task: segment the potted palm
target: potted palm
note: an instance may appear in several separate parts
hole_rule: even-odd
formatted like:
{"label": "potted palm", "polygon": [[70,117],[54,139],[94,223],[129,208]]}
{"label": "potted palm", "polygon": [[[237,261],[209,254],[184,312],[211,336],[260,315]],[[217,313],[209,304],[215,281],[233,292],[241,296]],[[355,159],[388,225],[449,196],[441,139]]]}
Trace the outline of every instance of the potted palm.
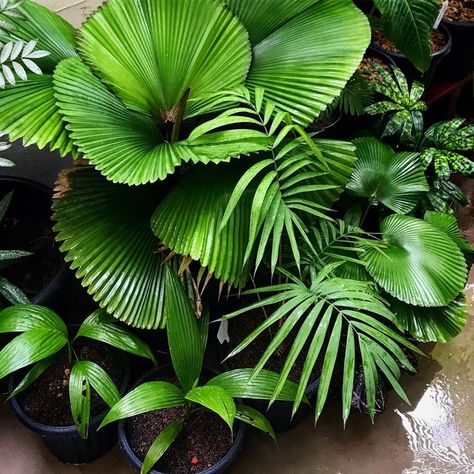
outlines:
{"label": "potted palm", "polygon": [[[204,313],[199,321],[195,315],[190,300],[174,270],[166,268],[166,289],[170,299],[167,326],[168,340],[172,364],[146,374],[137,381],[135,388],[115,404],[102,422],[101,427],[107,426],[114,421],[128,419],[119,423],[119,437],[122,448],[132,465],[144,474],[166,472],[178,474],[191,472],[211,474],[225,471],[236,458],[243,444],[246,423],[275,437],[272,426],[260,412],[240,402],[239,398],[266,398],[271,392],[278,378],[277,373],[265,372],[250,383],[248,370],[238,370],[218,375],[203,367],[204,352],[207,342],[208,321]],[[285,383],[278,399],[290,400],[296,395],[296,384]]]}
{"label": "potted palm", "polygon": [[112,406],[127,389],[130,373],[127,352],[155,361],[150,349],[133,334],[117,325],[114,319],[99,310],[90,315],[78,329],[74,337],[69,337],[67,327],[57,314],[46,307],[28,304],[21,304],[4,309],[0,314],[0,333],[20,333],[0,350],[0,379],[10,374],[10,403],[18,419],[30,430],[39,433],[50,450],[63,461],[78,464],[92,461],[110,449],[116,440],[116,434],[112,428],[99,433],[95,432],[106,414],[107,405]]}

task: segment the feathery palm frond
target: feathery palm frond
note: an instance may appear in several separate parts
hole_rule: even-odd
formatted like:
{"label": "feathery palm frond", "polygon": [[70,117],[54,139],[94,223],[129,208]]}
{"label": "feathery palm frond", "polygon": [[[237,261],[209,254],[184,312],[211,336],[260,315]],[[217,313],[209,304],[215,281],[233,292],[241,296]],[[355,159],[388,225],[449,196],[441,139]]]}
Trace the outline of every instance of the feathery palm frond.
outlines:
{"label": "feathery palm frond", "polygon": [[406,395],[397,380],[400,376],[399,364],[414,370],[401,347],[418,350],[391,328],[396,319],[376,293],[370,283],[328,276],[335,265],[330,265],[312,276],[311,281],[308,285],[289,273],[284,272],[291,282],[254,290],[245,293],[274,294],[248,307],[227,315],[222,319],[230,319],[253,309],[279,304],[278,308],[255,330],[230,353],[231,357],[243,350],[264,331],[276,323],[282,324],[255,368],[251,379],[258,376],[268,360],[290,333],[296,334],[271,400],[276,399],[297,357],[304,352],[305,360],[294,405],[293,412],[299,407],[317,360],[323,360],[322,370],[316,405],[316,420],[320,416],[326,401],[331,381],[335,376],[336,360],[342,356],[344,360],[342,395],[344,424],[350,412],[356,362],[361,357],[365,375],[367,397],[370,415],[374,417],[375,405],[375,390],[379,372],[384,374],[400,396],[406,400]]}

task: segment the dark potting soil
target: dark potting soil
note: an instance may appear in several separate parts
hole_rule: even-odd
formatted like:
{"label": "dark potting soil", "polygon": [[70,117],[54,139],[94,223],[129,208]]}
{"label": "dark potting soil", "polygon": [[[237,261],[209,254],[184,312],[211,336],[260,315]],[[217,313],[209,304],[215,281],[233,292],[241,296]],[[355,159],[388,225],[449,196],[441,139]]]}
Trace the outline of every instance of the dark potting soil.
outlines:
{"label": "dark potting soil", "polygon": [[[257,364],[278,330],[277,325],[273,325],[271,329],[273,333],[268,330],[264,331],[259,337],[242,351],[226,361],[231,369],[244,368],[254,368]],[[230,340],[229,347],[231,351],[250,334],[255,329],[264,321],[264,315],[257,311],[253,311],[236,318],[229,320],[229,334]],[[265,369],[280,373],[283,367],[292,345],[295,334],[291,333],[288,337],[271,357],[265,366]],[[291,381],[298,382],[301,376],[305,360],[307,347],[305,347],[300,354],[290,372],[289,377]],[[310,379],[310,383],[316,380],[320,377],[322,366],[322,361],[318,360],[312,372]]]}
{"label": "dark potting soil", "polygon": [[51,220],[47,217],[31,215],[12,215],[8,213],[1,223],[0,232],[0,249],[5,250],[21,250],[33,253],[34,254],[18,262],[13,263],[2,271],[2,275],[25,292],[27,296],[34,297],[44,289],[53,279],[61,268],[63,262],[54,238]]}
{"label": "dark potting soil", "polygon": [[[384,35],[380,30],[373,30],[373,39],[374,43],[383,49],[392,53],[400,53],[397,47],[387,38]],[[431,41],[431,48],[433,53],[434,53],[440,50],[446,45],[447,39],[445,34],[441,31],[437,30],[433,30]]]}
{"label": "dark potting soil", "polygon": [[[450,20],[468,23],[474,23],[474,0],[450,0],[449,5],[444,18]],[[439,3],[443,3],[443,0]]]}
{"label": "dark potting soil", "polygon": [[[28,416],[36,421],[49,426],[70,426],[74,424],[72,417],[69,398],[69,383],[70,369],[68,363],[67,348],[57,355],[57,360],[26,390],[18,395],[18,400],[23,410]],[[123,368],[118,350],[110,346],[93,341],[88,341],[75,347],[75,352],[80,360],[88,360],[94,362],[103,368],[119,388],[123,378]],[[108,407],[91,386],[91,417],[99,414]]]}
{"label": "dark potting soil", "polygon": [[[175,474],[182,474],[197,473],[209,468],[218,462],[227,454],[232,444],[231,433],[229,428],[219,416],[209,411],[200,411],[192,414],[188,417],[182,430],[175,441],[154,467],[157,471]],[[139,415],[128,419],[126,423],[126,433],[129,444],[134,453],[143,460],[155,439],[168,425],[185,415],[185,407],[174,407],[155,411]],[[161,380],[176,382],[170,378],[160,377]]]}

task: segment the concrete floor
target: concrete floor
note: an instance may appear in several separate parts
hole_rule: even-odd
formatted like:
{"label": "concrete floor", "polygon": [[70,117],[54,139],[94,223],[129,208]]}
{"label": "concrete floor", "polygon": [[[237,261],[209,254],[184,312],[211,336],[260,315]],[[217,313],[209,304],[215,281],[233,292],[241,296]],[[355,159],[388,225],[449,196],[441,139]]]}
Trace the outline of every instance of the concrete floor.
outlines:
{"label": "concrete floor", "polygon": [[[353,412],[346,430],[342,430],[340,402],[335,402],[329,406],[315,430],[311,416],[293,431],[279,436],[277,446],[267,437],[257,434],[250,434],[240,459],[231,469],[231,474],[309,474],[323,472],[337,474],[474,474],[474,387],[474,271],[466,292],[469,301],[471,318],[465,331],[452,343],[427,347],[430,357],[420,362],[420,375],[404,378],[403,383],[411,401],[411,407],[396,398],[392,391],[388,409],[372,425],[368,419]],[[47,451],[38,437],[24,428],[13,417],[8,406],[0,404],[0,474],[130,474],[134,472],[129,466],[118,448],[88,466],[67,466],[61,463]],[[51,183],[57,170],[68,163],[59,159],[45,161],[46,157],[33,149],[21,150],[17,148],[14,152],[18,167],[12,174],[25,174]],[[60,13],[76,26],[99,4],[101,0],[41,0],[43,4]],[[474,226],[466,232],[474,238]]]}

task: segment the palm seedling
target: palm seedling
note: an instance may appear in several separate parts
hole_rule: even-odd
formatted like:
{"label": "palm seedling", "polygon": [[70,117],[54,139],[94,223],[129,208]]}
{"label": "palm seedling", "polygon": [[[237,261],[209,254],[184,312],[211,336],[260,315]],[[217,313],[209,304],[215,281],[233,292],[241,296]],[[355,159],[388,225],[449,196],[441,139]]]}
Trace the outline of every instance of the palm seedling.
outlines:
{"label": "palm seedling", "polygon": [[[168,341],[173,368],[178,380],[178,384],[162,381],[148,381],[136,387],[113,406],[103,421],[101,427],[118,420],[157,410],[162,410],[174,407],[185,407],[183,414],[169,424],[159,433],[146,454],[141,471],[146,474],[172,445],[193,413],[203,410],[213,412],[223,419],[232,433],[236,420],[249,424],[275,437],[271,423],[258,411],[241,403],[241,398],[269,399],[278,380],[278,375],[269,371],[261,371],[258,377],[249,380],[251,369],[240,369],[217,375],[206,381],[203,377],[203,360],[207,339],[208,323],[205,313],[199,321],[195,316],[190,300],[175,272],[169,268],[166,272],[167,295],[170,299],[167,328]],[[296,393],[296,385],[287,381],[280,389],[278,399],[287,401],[293,400]]]}
{"label": "palm seedling", "polygon": [[100,309],[91,314],[82,324],[73,338],[68,335],[68,329],[60,317],[53,311],[45,307],[28,304],[19,304],[3,310],[0,314],[0,333],[21,333],[4,346],[0,352],[0,379],[28,366],[32,366],[9,396],[14,397],[29,387],[51,366],[64,350],[67,350],[70,373],[68,382],[71,413],[81,438],[87,438],[91,406],[91,389],[94,389],[97,393],[109,406],[113,406],[120,398],[119,391],[110,377],[100,365],[90,360],[79,360],[74,349],[80,339],[86,338],[98,341],[136,355],[147,358],[156,363],[154,356],[148,346],[132,333],[118,326],[115,319]]}

